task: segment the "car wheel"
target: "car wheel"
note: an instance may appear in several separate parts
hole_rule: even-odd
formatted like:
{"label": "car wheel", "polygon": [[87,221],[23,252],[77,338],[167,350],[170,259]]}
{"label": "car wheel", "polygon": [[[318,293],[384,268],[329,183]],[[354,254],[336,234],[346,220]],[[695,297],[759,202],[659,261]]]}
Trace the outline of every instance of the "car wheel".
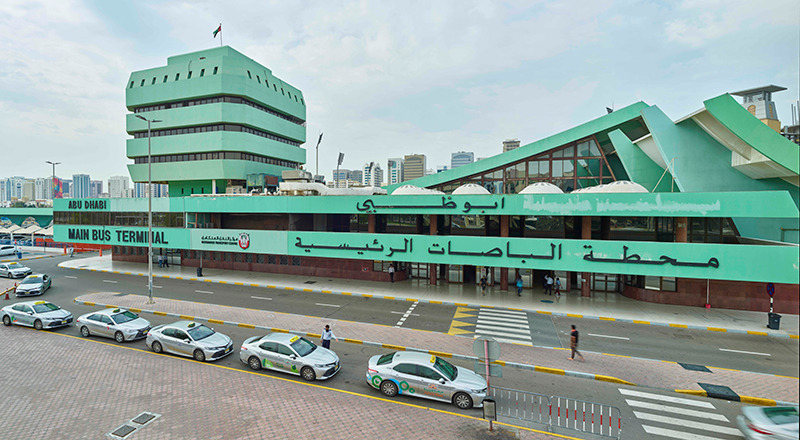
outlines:
{"label": "car wheel", "polygon": [[43,329],[43,325],[41,321],[37,319],[34,323],[34,328],[37,330],[41,330]]}
{"label": "car wheel", "polygon": [[392,397],[398,394],[398,389],[397,385],[393,382],[388,380],[384,380],[380,385],[380,390],[384,395],[388,397]]}
{"label": "car wheel", "polygon": [[159,342],[155,341],[151,344],[151,346],[152,350],[156,353],[162,353],[163,349],[162,346]]}
{"label": "car wheel", "polygon": [[473,405],[472,398],[467,394],[462,392],[458,392],[453,398],[453,403],[460,409],[471,409]]}
{"label": "car wheel", "polygon": [[4,325],[7,326],[11,326],[11,321],[8,315],[4,315],[2,319]]}
{"label": "car wheel", "polygon": [[313,381],[316,379],[316,375],[314,370],[310,367],[306,366],[301,369],[301,375],[303,379],[309,381]]}
{"label": "car wheel", "polygon": [[195,360],[196,360],[200,362],[204,362],[206,360],[205,355],[203,351],[199,349],[196,349],[193,354]]}
{"label": "car wheel", "polygon": [[260,370],[261,368],[261,364],[259,359],[255,356],[251,356],[248,360],[248,363],[249,367],[253,370]]}
{"label": "car wheel", "polygon": [[114,338],[118,343],[122,343],[125,341],[124,336],[121,332],[117,331],[114,336]]}
{"label": "car wheel", "polygon": [[90,336],[90,332],[88,328],[86,326],[83,326],[80,328],[80,332],[83,337],[88,337]]}

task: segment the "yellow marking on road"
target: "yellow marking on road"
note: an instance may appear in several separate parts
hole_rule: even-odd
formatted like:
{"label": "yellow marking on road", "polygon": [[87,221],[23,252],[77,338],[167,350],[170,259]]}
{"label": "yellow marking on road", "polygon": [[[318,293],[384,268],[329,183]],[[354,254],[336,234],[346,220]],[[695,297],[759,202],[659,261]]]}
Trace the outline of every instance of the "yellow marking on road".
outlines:
{"label": "yellow marking on road", "polygon": [[306,333],[306,336],[312,338],[321,338],[321,334],[311,333]]}
{"label": "yellow marking on road", "polygon": [[475,311],[475,309],[471,309],[462,307],[458,307],[454,315],[453,319],[457,319],[468,318],[477,317],[477,315],[476,314],[466,313],[468,311]]}
{"label": "yellow marking on road", "polygon": [[234,285],[244,285],[244,283],[242,282],[234,282]]}
{"label": "yellow marking on road", "polygon": [[670,327],[679,328],[688,328],[688,325],[680,324],[669,324]]}
{"label": "yellow marking on road", "polygon": [[626,358],[631,358],[631,356],[620,355],[608,353],[601,353],[604,355],[617,357]]}
{"label": "yellow marking on road", "polygon": [[754,335],[767,336],[768,334],[767,332],[751,331],[747,331],[747,334]]}
{"label": "yellow marking on road", "polygon": [[400,351],[405,351],[407,347],[401,346],[390,344],[382,344],[382,347],[385,348]]}
{"label": "yellow marking on road", "polygon": [[259,287],[259,284],[252,284],[251,282],[250,286],[253,287]]}
{"label": "yellow marking on road", "polygon": [[645,321],[633,320],[633,323],[636,324],[652,324],[648,321]]}
{"label": "yellow marking on road", "polygon": [[444,352],[429,350],[428,353],[436,356],[443,357],[452,358],[453,356],[453,354]]}
{"label": "yellow marking on road", "polygon": [[565,375],[565,371],[562,369],[551,368],[547,367],[535,366],[534,371],[539,372],[552,374],[561,375]]}
{"label": "yellow marking on road", "polygon": [[93,302],[84,302],[83,304],[87,306],[94,306],[97,304]]}
{"label": "yellow marking on road", "polygon": [[633,383],[625,380],[610,376],[599,375],[595,374],[595,380],[599,381],[606,382],[621,384],[635,386],[637,385]]}
{"label": "yellow marking on road", "polygon": [[192,321],[196,319],[195,318],[194,316],[184,315],[179,315],[179,316],[181,319],[190,320]]}
{"label": "yellow marking on road", "polygon": [[220,280],[219,282],[218,280],[218,283],[223,284],[229,284],[227,283],[229,282],[225,281]]}
{"label": "yellow marking on road", "polygon": [[779,375],[774,375],[777,377],[786,378],[791,379],[800,380],[800,378],[796,377],[787,376]]}
{"label": "yellow marking on road", "polygon": [[605,317],[599,317],[600,320],[607,321],[616,321],[616,319],[615,318]]}
{"label": "yellow marking on road", "polygon": [[441,301],[431,300],[427,302],[430,302],[428,303],[435,304],[440,304],[444,303]]}
{"label": "yellow marking on road", "polygon": [[153,313],[154,315],[163,316],[167,316],[167,314],[166,312],[154,311]]}
{"label": "yellow marking on road", "polygon": [[165,278],[169,278],[171,277],[167,275],[163,275],[160,277]]}
{"label": "yellow marking on road", "polygon": [[224,323],[224,321],[215,319],[208,319],[209,324],[210,323],[223,325]]}
{"label": "yellow marking on road", "polygon": [[275,328],[274,328],[269,329],[273,332],[286,333],[290,333],[290,331],[285,329]]}
{"label": "yellow marking on road", "polygon": [[252,329],[255,329],[255,325],[242,323],[238,323],[239,328],[240,327]]}
{"label": "yellow marking on road", "polygon": [[333,293],[331,291],[327,290],[323,290],[320,292],[327,294]]}
{"label": "yellow marking on road", "polygon": [[752,404],[766,406],[776,406],[777,404],[776,400],[747,396],[739,396],[742,403]]}
{"label": "yellow marking on road", "polygon": [[131,275],[131,272],[126,272],[123,274],[127,275]]}
{"label": "yellow marking on road", "polygon": [[791,340],[792,339],[796,339],[800,338],[800,335],[790,335]]}
{"label": "yellow marking on road", "polygon": [[267,285],[267,288],[277,288],[276,286],[272,285]]}
{"label": "yellow marking on road", "polygon": [[284,290],[294,290],[294,287],[284,287]]}
{"label": "yellow marking on road", "polygon": [[213,280],[209,279],[205,279],[202,281],[207,282],[213,282]]}
{"label": "yellow marking on road", "polygon": [[541,314],[552,315],[552,312],[547,311],[543,311],[537,310],[536,313]]}
{"label": "yellow marking on road", "polygon": [[106,305],[103,307],[108,308],[114,309],[118,308],[117,306],[113,305]]}
{"label": "yellow marking on road", "polygon": [[501,360],[497,360],[490,362],[493,364],[497,364],[503,366],[507,365],[506,364],[506,362]]}
{"label": "yellow marking on road", "polygon": [[375,295],[369,294],[363,294],[362,297],[369,298],[371,298]]}
{"label": "yellow marking on road", "polygon": [[697,396],[707,397],[707,392],[704,390],[698,390],[678,389],[673,390],[677,393],[678,393]]}
{"label": "yellow marking on road", "polygon": [[419,299],[411,298],[406,298],[406,301],[416,302],[420,300]]}
{"label": "yellow marking on road", "polygon": [[454,303],[455,306],[468,306],[468,304],[466,303]]}
{"label": "yellow marking on road", "polygon": [[519,311],[524,311],[523,309],[519,308],[508,308],[508,310]]}
{"label": "yellow marking on road", "polygon": [[187,278],[192,281],[197,281],[197,278]]}
{"label": "yellow marking on road", "polygon": [[727,329],[724,328],[708,327],[707,326],[707,330],[711,331],[720,332],[727,332]]}
{"label": "yellow marking on road", "polygon": [[142,310],[137,308],[130,308],[127,310],[137,313],[142,313]]}
{"label": "yellow marking on road", "polygon": [[118,271],[113,271],[113,273],[117,274],[121,273]]}
{"label": "yellow marking on road", "polygon": [[363,341],[361,340],[356,339],[344,338],[344,342],[352,343],[357,344],[363,345]]}
{"label": "yellow marking on road", "polygon": [[578,318],[583,318],[583,315],[579,314],[569,314],[568,312],[567,316],[569,317]]}

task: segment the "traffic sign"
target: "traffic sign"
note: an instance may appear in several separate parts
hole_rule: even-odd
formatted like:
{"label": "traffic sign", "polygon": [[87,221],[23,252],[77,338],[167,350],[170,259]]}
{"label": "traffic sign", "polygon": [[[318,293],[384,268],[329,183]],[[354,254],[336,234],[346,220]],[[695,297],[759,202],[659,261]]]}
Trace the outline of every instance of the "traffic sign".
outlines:
{"label": "traffic sign", "polygon": [[500,347],[498,342],[494,338],[486,336],[480,336],[473,341],[473,353],[482,361],[486,360],[485,346],[484,341],[488,341],[488,361],[491,362],[500,358]]}
{"label": "traffic sign", "polygon": [[771,298],[774,294],[775,290],[774,284],[772,283],[768,283],[767,288],[767,292]]}

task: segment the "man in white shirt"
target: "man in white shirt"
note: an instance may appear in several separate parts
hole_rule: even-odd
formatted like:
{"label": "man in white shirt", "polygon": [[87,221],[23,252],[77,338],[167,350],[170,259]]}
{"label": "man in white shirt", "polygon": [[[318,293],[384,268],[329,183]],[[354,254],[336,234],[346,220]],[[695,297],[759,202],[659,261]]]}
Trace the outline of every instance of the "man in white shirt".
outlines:
{"label": "man in white shirt", "polygon": [[338,343],[338,338],[334,335],[329,325],[325,325],[325,327],[323,331],[321,336],[322,344],[323,348],[330,349],[330,346],[331,338],[336,339]]}

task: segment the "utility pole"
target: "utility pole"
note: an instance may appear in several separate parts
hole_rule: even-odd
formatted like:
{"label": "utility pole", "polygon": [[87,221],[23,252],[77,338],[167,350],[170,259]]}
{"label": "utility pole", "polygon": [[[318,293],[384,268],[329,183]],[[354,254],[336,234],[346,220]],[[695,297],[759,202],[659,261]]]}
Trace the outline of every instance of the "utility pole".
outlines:
{"label": "utility pole", "polygon": [[47,161],[45,162],[52,165],[52,183],[51,181],[52,187],[52,198],[54,201],[56,194],[55,169],[56,165],[60,164],[62,163],[58,162]]}
{"label": "utility pole", "polygon": [[152,263],[153,252],[152,251],[152,182],[151,165],[152,161],[151,154],[151,123],[156,123],[163,122],[160,120],[149,120],[140,115],[136,115],[136,117],[147,122],[148,126],[148,188],[147,186],[148,194],[148,299],[148,304],[152,304],[154,303],[152,295],[153,286]]}

